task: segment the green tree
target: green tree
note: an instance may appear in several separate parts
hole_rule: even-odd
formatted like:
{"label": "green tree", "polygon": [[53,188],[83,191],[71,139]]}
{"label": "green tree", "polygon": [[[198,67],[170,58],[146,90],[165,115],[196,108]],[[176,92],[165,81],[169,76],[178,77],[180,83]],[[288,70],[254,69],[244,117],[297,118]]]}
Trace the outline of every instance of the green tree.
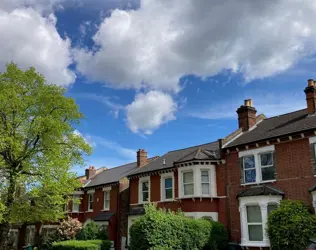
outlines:
{"label": "green tree", "polygon": [[295,201],[285,200],[281,202],[280,207],[270,213],[268,219],[268,226],[267,230],[270,240],[272,249],[279,250],[286,249],[299,250],[304,248],[307,244],[309,238],[315,235],[316,229],[316,217],[308,212],[307,205],[300,201]]}
{"label": "green tree", "polygon": [[80,184],[76,179],[74,174],[69,171],[74,164],[83,164],[82,154],[90,154],[91,148],[79,134],[74,132],[73,125],[78,124],[83,115],[72,98],[65,97],[65,89],[56,85],[48,84],[43,76],[36,72],[34,68],[23,71],[11,62],[7,67],[6,72],[0,73],[0,190],[0,201],[4,206],[0,228],[0,249],[5,249],[8,234],[12,223],[19,223],[39,221],[56,221],[64,216],[63,206],[66,202],[65,194],[71,194]]}

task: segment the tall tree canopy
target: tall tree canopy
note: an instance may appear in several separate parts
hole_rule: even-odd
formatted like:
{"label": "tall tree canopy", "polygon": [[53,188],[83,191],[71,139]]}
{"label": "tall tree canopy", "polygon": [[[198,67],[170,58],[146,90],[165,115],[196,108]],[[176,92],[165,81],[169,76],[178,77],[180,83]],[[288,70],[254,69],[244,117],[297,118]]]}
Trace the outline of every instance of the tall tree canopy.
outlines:
{"label": "tall tree canopy", "polygon": [[65,194],[71,194],[75,188],[79,187],[79,183],[70,171],[73,164],[83,164],[82,154],[90,154],[91,148],[82,137],[75,133],[73,125],[78,124],[83,115],[72,98],[65,97],[65,89],[55,85],[48,84],[43,76],[36,72],[34,68],[23,71],[12,63],[7,65],[7,71],[0,74],[0,198],[0,211],[0,215],[0,249],[4,249],[6,239],[12,223],[18,223],[40,221],[55,221],[64,215],[63,206],[65,202]]}

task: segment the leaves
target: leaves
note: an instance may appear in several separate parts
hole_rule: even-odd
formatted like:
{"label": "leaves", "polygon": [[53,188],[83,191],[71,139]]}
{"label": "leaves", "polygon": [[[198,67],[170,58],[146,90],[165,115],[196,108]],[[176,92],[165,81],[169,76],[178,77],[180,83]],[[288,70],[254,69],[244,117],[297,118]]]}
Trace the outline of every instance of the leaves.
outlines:
{"label": "leaves", "polygon": [[32,68],[23,71],[11,62],[7,67],[7,71],[0,74],[0,177],[2,181],[0,188],[0,201],[6,208],[3,220],[13,222],[55,221],[64,216],[63,206],[68,201],[65,195],[72,193],[80,184],[75,175],[70,172],[71,168],[74,164],[83,164],[82,155],[91,153],[91,149],[81,136],[75,135],[73,126],[79,123],[83,116],[79,111],[74,99],[64,96],[66,90],[55,85],[47,84],[45,78]]}

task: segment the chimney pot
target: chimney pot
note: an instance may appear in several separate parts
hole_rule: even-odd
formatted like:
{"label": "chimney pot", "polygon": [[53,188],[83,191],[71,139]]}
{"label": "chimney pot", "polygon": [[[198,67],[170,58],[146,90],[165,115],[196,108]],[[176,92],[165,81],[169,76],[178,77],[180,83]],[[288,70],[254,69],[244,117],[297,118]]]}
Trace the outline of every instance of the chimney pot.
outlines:
{"label": "chimney pot", "polygon": [[315,86],[315,81],[312,79],[308,79],[308,87],[313,86]]}
{"label": "chimney pot", "polygon": [[252,99],[248,99],[244,100],[244,106],[251,107],[252,107]]}

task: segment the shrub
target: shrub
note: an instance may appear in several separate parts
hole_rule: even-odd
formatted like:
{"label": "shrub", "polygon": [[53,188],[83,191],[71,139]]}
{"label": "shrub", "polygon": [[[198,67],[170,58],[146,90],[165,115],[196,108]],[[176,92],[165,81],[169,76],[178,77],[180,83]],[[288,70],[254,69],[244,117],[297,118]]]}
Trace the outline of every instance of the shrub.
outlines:
{"label": "shrub", "polygon": [[50,250],[52,249],[52,245],[54,242],[58,242],[62,240],[61,237],[57,231],[56,232],[46,235],[41,235],[40,242],[39,246],[38,246],[40,250]]}
{"label": "shrub", "polygon": [[72,240],[70,241],[65,241],[53,243],[52,248],[54,250],[101,250],[109,250],[111,246],[111,245],[110,241],[95,240],[87,241],[78,241]]}
{"label": "shrub", "polygon": [[281,202],[280,207],[270,213],[268,217],[267,231],[271,242],[271,247],[275,250],[287,249],[298,250],[304,248],[307,244],[309,238],[315,234],[316,230],[316,217],[308,212],[308,208],[303,202],[299,201],[293,201],[285,200]]}
{"label": "shrub", "polygon": [[156,250],[167,250],[171,249],[176,250],[184,249],[197,250],[201,249],[206,246],[210,236],[211,228],[211,224],[208,220],[198,219],[197,220],[185,217],[181,212],[177,213],[160,209],[157,209],[155,205],[149,204],[151,205],[145,206],[145,215],[135,221],[130,230],[131,241],[130,248],[132,250],[143,250],[147,249]]}
{"label": "shrub", "polygon": [[60,223],[60,225],[57,229],[58,232],[62,240],[68,240],[75,239],[76,236],[79,231],[81,230],[82,226],[78,219],[74,219],[70,217],[68,217]]}
{"label": "shrub", "polygon": [[107,240],[108,238],[107,227],[103,226],[101,226],[92,221],[89,223],[84,227],[81,230],[77,235],[76,238],[78,240]]}
{"label": "shrub", "polygon": [[213,250],[223,250],[227,249],[228,244],[229,240],[228,232],[227,231],[223,224],[220,223],[215,221],[211,221],[211,225],[212,224],[210,236],[208,244],[208,249]]}

